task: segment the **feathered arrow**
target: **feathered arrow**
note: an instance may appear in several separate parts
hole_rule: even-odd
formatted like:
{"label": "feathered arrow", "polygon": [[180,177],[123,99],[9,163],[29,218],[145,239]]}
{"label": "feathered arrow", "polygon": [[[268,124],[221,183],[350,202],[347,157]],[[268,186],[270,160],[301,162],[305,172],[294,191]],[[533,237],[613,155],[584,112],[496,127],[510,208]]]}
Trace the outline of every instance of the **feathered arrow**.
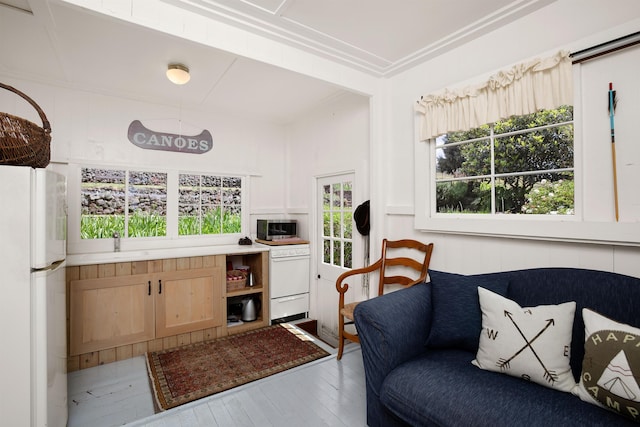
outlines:
{"label": "feathered arrow", "polygon": [[609,85],[608,98],[608,106],[610,121],[610,130],[611,140],[612,156],[613,178],[614,192],[615,214],[616,223],[619,219],[617,179],[616,153],[615,146],[615,130],[614,121],[615,109],[617,105],[616,91],[613,89],[613,85],[610,81]]}

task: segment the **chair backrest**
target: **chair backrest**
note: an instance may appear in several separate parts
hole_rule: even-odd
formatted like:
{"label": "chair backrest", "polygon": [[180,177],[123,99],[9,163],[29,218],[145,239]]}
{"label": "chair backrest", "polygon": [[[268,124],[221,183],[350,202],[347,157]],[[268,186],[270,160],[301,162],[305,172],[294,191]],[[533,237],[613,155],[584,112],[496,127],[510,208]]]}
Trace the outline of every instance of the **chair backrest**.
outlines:
{"label": "chair backrest", "polygon": [[[421,242],[409,239],[393,241],[384,239],[382,243],[382,251],[380,261],[381,261],[378,295],[383,295],[385,286],[394,284],[405,287],[409,287],[426,280],[427,273],[433,248],[433,243],[425,244]],[[395,273],[396,272],[405,273],[401,275]]]}

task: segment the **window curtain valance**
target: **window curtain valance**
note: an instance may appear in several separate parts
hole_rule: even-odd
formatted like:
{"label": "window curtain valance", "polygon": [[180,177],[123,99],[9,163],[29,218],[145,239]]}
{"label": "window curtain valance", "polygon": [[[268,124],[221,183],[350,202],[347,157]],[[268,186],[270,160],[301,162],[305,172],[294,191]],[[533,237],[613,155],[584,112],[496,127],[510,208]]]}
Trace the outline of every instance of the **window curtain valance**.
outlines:
{"label": "window curtain valance", "polygon": [[455,90],[445,89],[442,93],[422,96],[415,106],[415,110],[419,115],[420,125],[420,139],[424,141],[449,132],[464,131],[516,115],[530,114],[543,109],[552,109],[564,105],[571,105],[573,101],[573,93],[571,60],[567,51],[561,51],[551,57],[533,60],[516,65],[506,71],[502,71],[492,76],[485,82]]}

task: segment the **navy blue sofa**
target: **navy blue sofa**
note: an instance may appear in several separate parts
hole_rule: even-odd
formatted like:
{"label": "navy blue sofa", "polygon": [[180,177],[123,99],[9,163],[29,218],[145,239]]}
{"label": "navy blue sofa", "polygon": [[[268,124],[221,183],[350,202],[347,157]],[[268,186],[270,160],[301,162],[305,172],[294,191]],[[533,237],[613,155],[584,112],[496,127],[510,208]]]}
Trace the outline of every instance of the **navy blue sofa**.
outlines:
{"label": "navy blue sofa", "polygon": [[[481,316],[477,300],[469,297],[468,286],[477,294],[477,286],[502,284],[502,295],[525,307],[577,301],[571,348],[571,368],[577,382],[580,376],[584,351],[584,324],[582,320],[582,308],[589,308],[622,323],[640,327],[640,279],[614,273],[572,268],[540,268],[467,276],[430,271],[431,281],[362,302],[355,308],[355,322],[360,338],[366,379],[367,421],[369,426],[488,426],[615,426],[638,425],[632,421],[612,412],[584,402],[572,394],[555,390],[511,376],[479,369],[471,363],[476,353],[479,340],[456,336],[458,327],[477,329],[478,337],[481,330]],[[449,339],[450,345],[427,345],[436,314],[440,325],[438,333]],[[444,277],[446,283],[436,285],[434,277]],[[441,328],[443,323],[449,322],[449,330]]]}

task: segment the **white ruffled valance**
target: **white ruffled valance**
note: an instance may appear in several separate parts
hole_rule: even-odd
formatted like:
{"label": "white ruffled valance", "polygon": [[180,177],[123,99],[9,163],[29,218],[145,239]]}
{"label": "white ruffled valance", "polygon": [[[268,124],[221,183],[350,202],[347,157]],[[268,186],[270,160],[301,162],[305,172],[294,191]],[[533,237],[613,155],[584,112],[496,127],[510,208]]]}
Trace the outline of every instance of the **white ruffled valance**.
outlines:
{"label": "white ruffled valance", "polygon": [[516,115],[530,114],[543,109],[552,109],[564,105],[573,105],[572,67],[569,52],[561,51],[551,57],[533,60],[514,66],[510,69],[491,76],[488,81],[456,90],[445,89],[442,93],[422,96],[414,108],[419,113],[421,122],[420,139],[424,141],[449,132],[464,131]]}

